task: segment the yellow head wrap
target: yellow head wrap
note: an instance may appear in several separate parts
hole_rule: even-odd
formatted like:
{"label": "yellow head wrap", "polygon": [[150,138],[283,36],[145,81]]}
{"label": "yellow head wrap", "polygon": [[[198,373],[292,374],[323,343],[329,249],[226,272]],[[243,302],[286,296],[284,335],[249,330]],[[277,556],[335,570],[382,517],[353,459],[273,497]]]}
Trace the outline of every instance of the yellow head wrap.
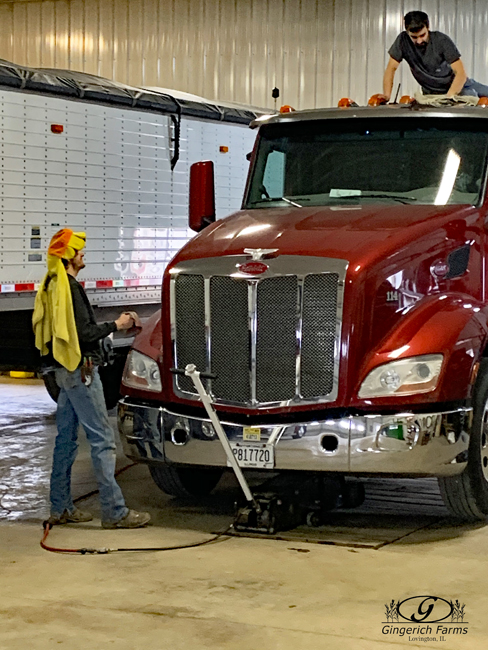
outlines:
{"label": "yellow head wrap", "polygon": [[33,317],[33,327],[35,335],[35,344],[43,356],[49,353],[48,345],[52,340],[52,352],[55,360],[70,371],[74,371],[78,366],[81,360],[81,354],[75,320],[70,286],[66,270],[61,260],[69,260],[74,258],[78,251],[83,249],[86,243],[86,236],[84,232],[76,233],[67,228],[57,232],[52,238],[48,249],[47,262],[48,271],[36,296]]}

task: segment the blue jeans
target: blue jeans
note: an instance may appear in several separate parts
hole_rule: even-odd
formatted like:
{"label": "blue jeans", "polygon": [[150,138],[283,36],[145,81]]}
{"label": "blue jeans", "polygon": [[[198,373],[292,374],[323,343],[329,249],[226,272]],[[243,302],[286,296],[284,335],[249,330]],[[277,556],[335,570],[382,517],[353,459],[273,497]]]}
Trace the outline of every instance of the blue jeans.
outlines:
{"label": "blue jeans", "polygon": [[480,83],[474,80],[475,79],[468,78],[463,87],[459,95],[469,96],[482,97],[488,97],[488,86]]}
{"label": "blue jeans", "polygon": [[104,399],[102,386],[98,371],[95,367],[91,384],[87,386],[82,382],[80,368],[71,373],[64,368],[58,368],[55,372],[57,385],[61,388],[58,400],[56,419],[58,433],[55,442],[50,490],[51,514],[59,518],[66,510],[73,513],[74,507],[71,491],[71,469],[77,454],[78,444],[77,440],[79,424],[83,426],[90,446],[92,461],[99,490],[102,518],[102,522],[113,522],[122,519],[128,512],[121,490],[115,479],[116,450],[114,433],[109,421]]}

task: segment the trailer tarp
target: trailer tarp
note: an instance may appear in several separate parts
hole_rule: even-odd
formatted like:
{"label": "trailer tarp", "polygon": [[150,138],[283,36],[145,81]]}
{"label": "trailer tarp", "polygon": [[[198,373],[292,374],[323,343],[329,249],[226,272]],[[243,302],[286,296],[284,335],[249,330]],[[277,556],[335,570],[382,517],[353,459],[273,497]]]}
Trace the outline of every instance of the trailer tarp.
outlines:
{"label": "trailer tarp", "polygon": [[20,66],[0,59],[0,86],[43,94],[51,94],[89,102],[107,104],[133,108],[140,110],[160,113],[173,114],[234,123],[248,124],[261,113],[245,108],[224,106],[211,103],[178,98],[166,93],[129,86],[93,75],[80,72],[57,69],[35,68]]}

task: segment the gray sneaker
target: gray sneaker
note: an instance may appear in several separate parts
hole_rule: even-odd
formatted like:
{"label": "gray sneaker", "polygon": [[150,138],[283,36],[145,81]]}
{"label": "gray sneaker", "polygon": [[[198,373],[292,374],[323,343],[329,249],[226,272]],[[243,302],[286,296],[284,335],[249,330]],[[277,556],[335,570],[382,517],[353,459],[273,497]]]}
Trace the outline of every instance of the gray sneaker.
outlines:
{"label": "gray sneaker", "polygon": [[86,511],[83,511],[75,507],[75,509],[71,512],[65,511],[61,516],[51,515],[49,519],[48,518],[48,523],[52,525],[60,525],[68,523],[77,523],[88,522],[92,520],[93,518],[92,514]]}
{"label": "gray sneaker", "polygon": [[102,522],[102,526],[104,529],[135,528],[143,527],[149,522],[151,518],[149,513],[145,512],[140,512],[133,510],[129,510],[128,514],[123,518],[119,520],[114,522],[108,521]]}

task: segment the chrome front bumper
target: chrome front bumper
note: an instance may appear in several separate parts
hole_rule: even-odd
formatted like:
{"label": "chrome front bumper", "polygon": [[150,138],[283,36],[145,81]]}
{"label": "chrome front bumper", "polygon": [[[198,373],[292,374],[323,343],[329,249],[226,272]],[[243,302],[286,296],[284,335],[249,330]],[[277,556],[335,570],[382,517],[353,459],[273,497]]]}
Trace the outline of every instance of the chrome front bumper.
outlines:
{"label": "chrome front bumper", "polygon": [[[466,465],[472,418],[472,409],[460,409],[455,411],[423,414],[402,413],[397,415],[365,415],[273,426],[252,427],[259,429],[260,441],[265,443],[274,433],[275,447],[275,470],[325,471],[347,473],[375,473],[417,476],[448,476],[461,473]],[[161,408],[137,405],[126,398],[118,403],[118,424],[126,456],[137,461],[153,463],[161,462],[174,465],[227,466],[225,453],[208,419],[183,416]],[[243,426],[224,421],[222,425],[231,442],[243,442]]]}

